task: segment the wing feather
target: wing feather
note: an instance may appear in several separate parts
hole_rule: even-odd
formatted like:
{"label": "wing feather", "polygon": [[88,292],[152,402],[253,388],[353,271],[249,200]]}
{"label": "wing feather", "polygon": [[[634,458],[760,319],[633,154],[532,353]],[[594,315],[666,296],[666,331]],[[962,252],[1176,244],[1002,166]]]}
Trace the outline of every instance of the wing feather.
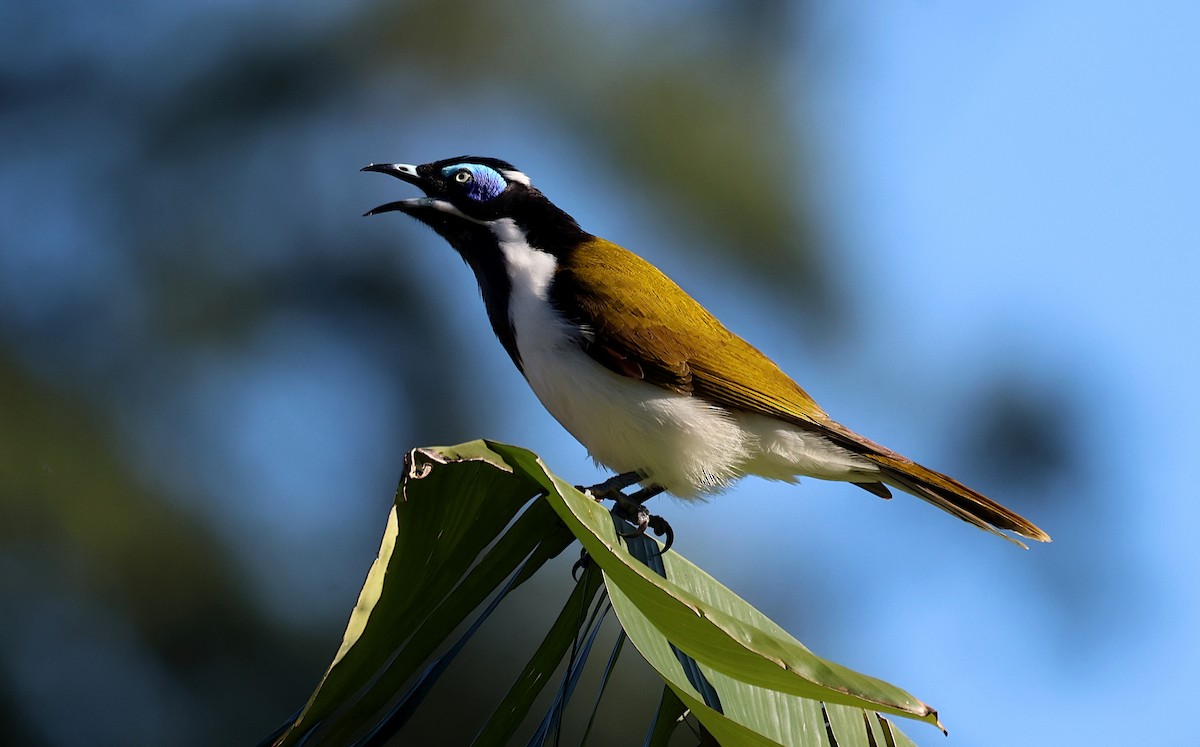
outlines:
{"label": "wing feather", "polygon": [[[914,495],[978,527],[1015,542],[998,530],[1008,530],[1035,541],[1050,541],[1046,533],[1022,517],[951,478],[920,465],[860,435],[830,418],[814,400],[770,359],[726,327],[653,265],[610,242],[594,237],[561,258],[551,290],[551,301],[584,330],[584,347],[588,354],[611,371],[679,393],[697,396],[725,408],[773,417],[817,434],[878,464],[884,482]],[[860,486],[878,495],[886,495],[886,487]]]}

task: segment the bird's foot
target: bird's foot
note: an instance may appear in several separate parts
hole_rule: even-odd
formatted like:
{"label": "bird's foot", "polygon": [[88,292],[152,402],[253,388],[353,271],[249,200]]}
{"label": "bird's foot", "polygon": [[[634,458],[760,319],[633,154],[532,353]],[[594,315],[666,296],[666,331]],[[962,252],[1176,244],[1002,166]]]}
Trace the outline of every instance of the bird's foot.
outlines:
{"label": "bird's foot", "polygon": [[666,538],[660,554],[664,553],[672,547],[674,540],[674,532],[670,525],[663,517],[652,514],[640,499],[649,497],[662,490],[657,488],[653,493],[646,494],[647,489],[630,496],[620,494],[616,501],[615,513],[620,517],[633,524],[635,528],[631,531],[619,533],[624,537],[635,537],[644,535],[648,528],[657,536]]}
{"label": "bird's foot", "polygon": [[666,537],[665,542],[660,554],[669,550],[674,541],[674,533],[669,523],[660,516],[651,514],[643,502],[662,492],[662,487],[653,485],[643,488],[628,496],[622,491],[645,478],[637,472],[627,472],[615,476],[593,486],[576,488],[598,501],[611,500],[615,503],[614,514],[634,525],[632,532],[620,532],[621,536],[634,537],[644,535],[648,528],[658,537]]}

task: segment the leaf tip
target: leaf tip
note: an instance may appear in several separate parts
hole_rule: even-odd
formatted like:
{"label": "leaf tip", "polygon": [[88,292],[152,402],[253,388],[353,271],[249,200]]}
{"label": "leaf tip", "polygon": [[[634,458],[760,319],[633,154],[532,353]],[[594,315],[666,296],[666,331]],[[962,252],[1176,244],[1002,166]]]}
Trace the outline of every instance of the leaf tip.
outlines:
{"label": "leaf tip", "polygon": [[943,735],[948,737],[948,731],[938,718],[937,711],[927,706],[928,710],[928,714],[933,720],[933,725],[941,731]]}

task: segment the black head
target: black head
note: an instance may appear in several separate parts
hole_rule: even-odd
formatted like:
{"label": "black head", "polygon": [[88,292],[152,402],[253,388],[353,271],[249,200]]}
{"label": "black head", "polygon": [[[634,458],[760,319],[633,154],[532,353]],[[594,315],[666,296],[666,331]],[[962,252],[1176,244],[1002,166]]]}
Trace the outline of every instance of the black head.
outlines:
{"label": "black head", "polygon": [[528,177],[508,162],[493,158],[474,156],[461,156],[419,165],[399,164],[371,164],[361,170],[388,174],[420,188],[426,196],[387,203],[368,211],[367,216],[392,211],[403,212],[431,226],[463,254],[480,251],[479,242],[490,243],[511,225],[519,229],[530,244],[552,253],[587,236],[572,218],[549,202],[542,193],[532,186]]}
{"label": "black head", "polygon": [[389,174],[418,187],[425,193],[425,197],[389,203],[371,210],[368,215],[391,211],[401,211],[423,220],[430,210],[478,221],[489,221],[504,217],[511,211],[512,204],[541,194],[531,187],[529,179],[512,165],[498,159],[474,156],[462,156],[415,166],[406,164],[372,164],[361,170]]}
{"label": "black head", "polygon": [[362,170],[388,174],[421,188],[425,196],[388,203],[370,210],[367,215],[396,211],[407,214],[430,226],[452,246],[474,271],[494,330],[518,367],[522,366],[508,312],[510,281],[501,242],[521,241],[533,248],[560,257],[571,251],[589,237],[570,216],[556,207],[531,185],[528,178],[509,163],[494,158],[463,156],[415,166],[406,164],[372,164]]}

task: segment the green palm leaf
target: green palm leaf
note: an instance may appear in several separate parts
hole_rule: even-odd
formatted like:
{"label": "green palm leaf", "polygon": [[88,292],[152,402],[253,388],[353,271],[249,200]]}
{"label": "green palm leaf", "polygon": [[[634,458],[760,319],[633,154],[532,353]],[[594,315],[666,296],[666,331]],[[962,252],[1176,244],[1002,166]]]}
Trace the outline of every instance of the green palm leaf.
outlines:
{"label": "green palm leaf", "polygon": [[[817,657],[775,623],[674,551],[659,556],[659,544],[644,536],[626,541],[605,508],[549,472],[533,452],[494,442],[478,441],[453,447],[419,449],[412,452],[380,550],[351,618],[340,650],[304,710],[264,743],[305,745],[371,743],[400,729],[465,640],[445,649],[444,641],[491,596],[492,600],[465,635],[473,633],[507,593],[577,538],[601,573],[613,610],[630,641],[667,684],[669,694],[647,736],[647,744],[665,744],[681,703],[720,744],[873,747],[913,744],[879,712],[939,724],[935,711],[899,688]],[[559,617],[490,719],[482,718],[477,744],[503,744],[514,732],[580,632],[592,629],[543,724],[556,723],[572,692],[596,631],[586,611],[600,584],[593,571],[582,577]]]}

